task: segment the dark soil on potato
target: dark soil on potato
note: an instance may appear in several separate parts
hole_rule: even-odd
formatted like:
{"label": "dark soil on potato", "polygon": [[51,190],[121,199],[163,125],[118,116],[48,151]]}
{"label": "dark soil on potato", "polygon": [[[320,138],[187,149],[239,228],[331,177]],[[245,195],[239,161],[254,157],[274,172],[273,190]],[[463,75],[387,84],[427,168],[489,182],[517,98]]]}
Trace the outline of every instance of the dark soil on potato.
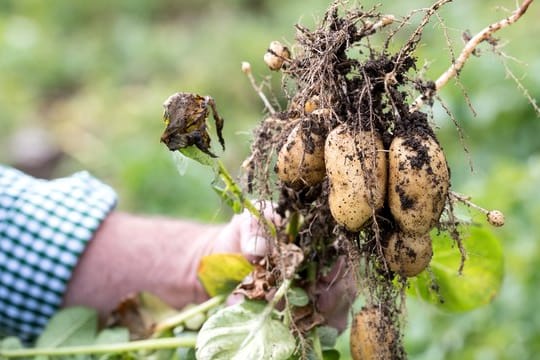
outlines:
{"label": "dark soil on potato", "polygon": [[[383,18],[376,10],[343,9],[341,3],[335,3],[328,11],[317,28],[313,30],[297,25],[296,45],[293,49],[295,56],[282,68],[284,89],[289,99],[288,109],[265,118],[256,130],[250,158],[245,163],[248,190],[258,198],[273,199],[277,204],[277,213],[287,221],[293,215],[301,220],[296,237],[278,236],[299,245],[305,254],[304,270],[312,270],[315,263],[317,275],[326,272],[340,256],[346,256],[358,278],[360,295],[364,297],[367,305],[381,307],[396,329],[400,329],[404,302],[404,287],[395,286],[395,274],[388,269],[383,259],[382,248],[397,227],[386,204],[359,232],[351,232],[336,223],[329,210],[328,199],[329,186],[327,178],[317,186],[294,188],[278,180],[271,173],[274,168],[276,155],[293,127],[300,122],[302,126],[302,136],[308,153],[313,153],[313,134],[325,137],[335,127],[344,123],[350,130],[374,132],[380,135],[387,150],[395,136],[408,138],[405,145],[415,150],[416,158],[411,159],[411,166],[420,168],[429,162],[427,151],[421,140],[430,137],[436,139],[426,114],[418,111],[409,112],[410,103],[417,95],[433,87],[433,83],[421,81],[415,77],[416,61],[414,54],[417,38],[411,39],[397,53],[390,53],[386,45],[376,49],[367,39],[374,32],[372,26]],[[399,335],[393,350],[393,359],[406,358]],[[316,97],[318,105],[317,111],[307,112],[305,105]],[[403,209],[413,206],[405,194],[401,194]]]}

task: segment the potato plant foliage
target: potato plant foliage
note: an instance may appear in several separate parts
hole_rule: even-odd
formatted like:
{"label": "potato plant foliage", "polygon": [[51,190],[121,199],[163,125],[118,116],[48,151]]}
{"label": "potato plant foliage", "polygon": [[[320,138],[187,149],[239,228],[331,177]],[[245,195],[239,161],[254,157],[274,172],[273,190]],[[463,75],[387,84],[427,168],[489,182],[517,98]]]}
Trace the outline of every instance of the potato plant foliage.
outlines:
{"label": "potato plant foliage", "polygon": [[[72,353],[91,359],[90,354],[117,352],[104,358],[117,359],[125,353],[157,358],[194,357],[202,359],[334,359],[340,355],[333,349],[337,331],[326,326],[329,321],[319,307],[320,296],[341,296],[351,304],[360,296],[363,308],[352,316],[350,344],[352,359],[406,359],[402,333],[406,294],[414,294],[449,311],[466,311],[491,301],[502,282],[502,251],[496,238],[484,228],[469,228],[453,212],[458,201],[482,211],[491,225],[503,226],[505,216],[497,210],[487,211],[471,203],[467,197],[451,191],[450,170],[428,114],[420,110],[420,103],[432,104],[437,88],[436,82],[424,80],[419,73],[419,61],[415,53],[427,23],[448,0],[440,0],[425,10],[421,24],[411,31],[406,25],[412,14],[399,21],[373,10],[334,1],[314,30],[297,24],[295,44],[286,46],[274,40],[263,57],[271,71],[280,71],[287,107],[276,112],[267,101],[268,113],[255,130],[250,155],[244,163],[243,188],[237,184],[211,150],[207,124],[210,105],[222,148],[224,143],[221,131],[224,124],[211,97],[184,93],[173,94],[165,104],[166,129],[162,139],[167,147],[214,169],[217,179],[213,188],[236,213],[246,209],[258,216],[271,250],[265,257],[252,264],[239,255],[217,254],[204,258],[199,267],[199,278],[213,299],[178,314],[147,294],[123,303],[115,311],[115,325],[130,328],[131,338],[146,339],[135,345],[96,347],[86,345],[99,343],[95,315],[79,309],[67,317],[80,319],[75,344],[83,344]],[[337,263],[346,264],[346,274],[355,278],[356,294],[322,294],[318,284],[327,280]],[[66,322],[66,313],[59,315],[42,337],[42,344],[53,347]],[[10,339],[0,343],[0,357],[20,357],[22,344]],[[235,292],[247,299],[231,307],[218,308],[236,285]],[[267,218],[247,197],[258,198],[271,206],[275,216]],[[71,353],[67,350],[36,351],[27,356]],[[112,341],[126,341],[127,333],[105,333]],[[409,36],[395,51],[398,32]],[[177,355],[160,349],[171,349],[182,349]],[[243,66],[244,72],[251,76],[250,67]],[[342,280],[338,274],[330,282]]]}

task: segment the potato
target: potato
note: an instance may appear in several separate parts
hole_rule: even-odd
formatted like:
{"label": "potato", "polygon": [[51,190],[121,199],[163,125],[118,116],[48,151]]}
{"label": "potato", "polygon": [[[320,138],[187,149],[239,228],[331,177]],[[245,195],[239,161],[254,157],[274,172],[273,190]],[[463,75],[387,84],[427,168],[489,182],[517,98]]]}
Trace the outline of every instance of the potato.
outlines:
{"label": "potato", "polygon": [[[302,121],[293,128],[293,129],[278,154],[276,169],[279,179],[296,189],[306,185],[313,186],[321,182],[324,178],[325,174],[324,151],[324,138],[320,135],[313,133],[310,134],[310,141],[302,136]],[[308,141],[312,142],[308,147]]]}
{"label": "potato", "polygon": [[330,210],[337,223],[344,225],[349,231],[359,231],[372,214],[383,206],[386,191],[387,177],[387,162],[381,138],[378,134],[366,131],[353,133],[344,126],[340,125],[329,133],[325,145],[325,158],[326,170],[330,185],[329,202]]}
{"label": "potato", "polygon": [[281,69],[285,61],[290,59],[290,53],[289,49],[278,41],[272,41],[270,44],[268,49],[263,58],[265,62],[271,70],[276,71]]}
{"label": "potato", "polygon": [[395,137],[390,145],[389,154],[389,173],[388,202],[390,210],[399,227],[405,232],[417,234],[425,234],[437,223],[445,204],[449,186],[449,173],[444,153],[435,139],[428,135],[422,135],[417,134],[404,137]]}
{"label": "potato", "polygon": [[414,277],[424,270],[430,263],[432,256],[432,242],[429,233],[423,235],[411,234],[399,232],[395,232],[390,237],[387,244],[383,250],[385,260],[391,270],[405,277]]}
{"label": "potato", "polygon": [[353,360],[395,359],[397,335],[392,322],[378,307],[362,308],[362,310],[354,316],[351,328],[350,339],[350,349]]}

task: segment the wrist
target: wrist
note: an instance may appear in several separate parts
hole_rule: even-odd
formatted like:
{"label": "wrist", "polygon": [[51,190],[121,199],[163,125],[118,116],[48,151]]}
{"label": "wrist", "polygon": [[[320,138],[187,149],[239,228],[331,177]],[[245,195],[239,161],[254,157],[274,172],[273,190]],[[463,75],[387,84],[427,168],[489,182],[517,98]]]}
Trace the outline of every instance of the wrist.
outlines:
{"label": "wrist", "polygon": [[75,305],[86,305],[97,309],[102,317],[110,313],[123,298],[133,293],[148,290],[176,308],[180,308],[189,303],[202,301],[208,297],[196,277],[200,259],[212,251],[214,241],[222,230],[222,226],[213,226],[156,217],[141,217],[113,211],[105,220],[85,250],[76,267],[64,297],[64,306]]}

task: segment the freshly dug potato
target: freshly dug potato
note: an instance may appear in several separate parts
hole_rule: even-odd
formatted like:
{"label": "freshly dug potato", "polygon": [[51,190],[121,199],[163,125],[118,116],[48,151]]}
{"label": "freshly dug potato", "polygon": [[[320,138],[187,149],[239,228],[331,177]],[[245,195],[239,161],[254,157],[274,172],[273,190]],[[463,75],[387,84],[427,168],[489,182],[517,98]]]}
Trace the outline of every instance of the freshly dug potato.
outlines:
{"label": "freshly dug potato", "polygon": [[445,204],[449,186],[449,173],[444,153],[434,138],[428,135],[421,135],[417,134],[404,137],[395,137],[390,145],[389,154],[389,174],[388,201],[391,213],[403,232],[418,234],[425,234],[437,223]]}
{"label": "freshly dug potato", "polygon": [[377,307],[365,308],[355,315],[353,319],[350,336],[350,349],[353,360],[390,360],[395,358],[397,335],[391,320]]}
{"label": "freshly dug potato", "polygon": [[385,259],[387,264],[391,270],[405,277],[414,277],[424,270],[430,263],[432,256],[432,242],[429,233],[422,235],[411,234],[399,232],[395,232],[390,237],[387,245],[383,250]]}
{"label": "freshly dug potato", "polygon": [[351,231],[358,231],[373,214],[373,212],[383,206],[386,191],[387,177],[387,161],[381,138],[377,133],[367,132],[358,132],[354,134],[344,126],[340,125],[329,133],[325,145],[325,158],[326,170],[330,185],[329,204],[331,212],[335,220]]}
{"label": "freshly dug potato", "polygon": [[302,134],[302,121],[294,127],[278,154],[276,169],[279,179],[294,188],[299,188],[306,185],[313,186],[321,182],[324,178],[325,174],[324,151],[324,139],[320,134],[310,133],[310,139],[306,139]]}

